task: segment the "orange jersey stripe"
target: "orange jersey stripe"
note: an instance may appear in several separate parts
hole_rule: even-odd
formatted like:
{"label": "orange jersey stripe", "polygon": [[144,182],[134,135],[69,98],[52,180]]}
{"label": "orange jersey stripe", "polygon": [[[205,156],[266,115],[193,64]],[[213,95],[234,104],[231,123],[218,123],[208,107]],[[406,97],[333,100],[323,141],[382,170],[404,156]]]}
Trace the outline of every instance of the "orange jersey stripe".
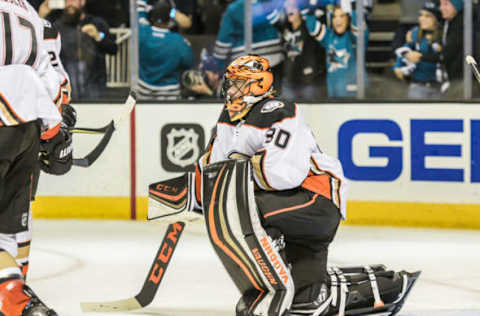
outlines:
{"label": "orange jersey stripe", "polygon": [[[341,199],[340,188],[342,184],[342,179],[330,171],[324,170],[322,170],[314,159],[312,159],[312,161],[316,168],[321,171],[324,172],[332,178],[338,181],[338,186],[332,190],[330,191],[329,196],[331,197],[325,196],[330,199],[336,204],[331,195],[333,190],[335,192],[338,203],[337,207],[341,209],[342,204],[341,203]],[[329,181],[329,185],[331,186],[331,184]],[[304,186],[306,188],[310,190],[309,188]],[[312,191],[318,193],[320,192]]]}
{"label": "orange jersey stripe", "polygon": [[6,108],[4,109],[9,113],[5,113],[6,115],[12,117],[10,118],[14,120],[19,122],[17,123],[25,123],[25,120],[24,120],[18,115],[10,104],[4,96],[4,95],[0,93],[0,102],[3,103]]}
{"label": "orange jersey stripe", "polygon": [[331,193],[332,189],[331,191],[330,177],[326,174],[319,175],[315,175],[311,172],[307,177],[302,184],[302,187],[308,190],[321,195],[331,200],[332,198]]}
{"label": "orange jersey stripe", "polygon": [[267,218],[271,216],[276,215],[283,213],[297,210],[308,206],[314,203],[316,200],[318,196],[318,194],[315,194],[310,201],[307,202],[303,204],[294,206],[287,208],[281,209],[264,215],[264,218]]}

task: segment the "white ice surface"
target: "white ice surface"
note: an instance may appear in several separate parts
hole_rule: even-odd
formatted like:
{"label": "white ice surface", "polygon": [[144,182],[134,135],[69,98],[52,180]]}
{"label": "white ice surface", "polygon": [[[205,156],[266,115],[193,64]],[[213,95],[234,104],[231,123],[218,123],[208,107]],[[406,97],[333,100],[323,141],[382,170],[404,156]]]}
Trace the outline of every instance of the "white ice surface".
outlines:
{"label": "white ice surface", "polygon": [[[155,223],[124,221],[35,220],[28,282],[38,295],[61,316],[75,316],[84,315],[80,309],[80,302],[117,300],[132,297],[139,292],[164,234],[166,225]],[[331,246],[329,263],[334,265],[385,264],[388,268],[411,271],[422,270],[422,274],[399,315],[412,316],[436,315],[445,316],[480,316],[480,231],[413,229],[341,226],[335,240]],[[151,305],[139,311],[110,314],[89,314],[99,316],[103,315],[210,316],[234,316],[234,308],[239,295],[214,253],[201,224],[190,224],[184,233],[156,296]]]}

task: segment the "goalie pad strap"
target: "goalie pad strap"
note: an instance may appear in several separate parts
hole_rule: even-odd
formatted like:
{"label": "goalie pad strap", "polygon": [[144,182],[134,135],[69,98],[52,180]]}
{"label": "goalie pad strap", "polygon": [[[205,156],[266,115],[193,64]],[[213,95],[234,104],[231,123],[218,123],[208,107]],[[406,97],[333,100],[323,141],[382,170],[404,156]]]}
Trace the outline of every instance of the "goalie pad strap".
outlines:
{"label": "goalie pad strap", "polygon": [[371,284],[372,290],[374,297],[375,300],[374,307],[375,308],[384,306],[384,304],[380,297],[378,286],[375,275],[373,271],[370,266],[365,266],[365,270],[367,273]]}
{"label": "goalie pad strap", "polygon": [[408,279],[407,275],[405,274],[401,277],[403,277],[402,290],[398,297],[394,302],[394,303],[398,303],[405,295],[407,291]]}
{"label": "goalie pad strap", "polygon": [[341,270],[337,267],[333,267],[333,270],[338,277],[340,281],[340,298],[339,311],[338,315],[340,316],[344,316],[345,314],[347,296],[348,290],[347,281]]}
{"label": "goalie pad strap", "polygon": [[327,271],[328,275],[329,274],[331,281],[331,290],[332,302],[332,306],[336,306],[337,300],[337,287],[338,283],[337,282],[337,278],[335,273],[332,268],[328,268]]}

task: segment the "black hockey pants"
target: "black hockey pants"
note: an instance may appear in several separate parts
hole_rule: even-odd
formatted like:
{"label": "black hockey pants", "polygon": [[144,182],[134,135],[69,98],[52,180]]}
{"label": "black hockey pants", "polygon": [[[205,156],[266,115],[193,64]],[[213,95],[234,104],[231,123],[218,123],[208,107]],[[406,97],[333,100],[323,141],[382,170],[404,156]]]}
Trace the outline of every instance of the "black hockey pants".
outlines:
{"label": "black hockey pants", "polygon": [[7,234],[13,234],[28,230],[28,216],[30,202],[33,197],[33,183],[37,180],[38,174],[34,175],[37,168],[38,160],[40,137],[39,123],[35,121],[15,126],[4,126],[0,127],[0,233]]}
{"label": "black hockey pants", "polygon": [[337,207],[327,198],[303,188],[297,188],[292,190],[280,191],[255,191],[255,199],[266,231],[272,227],[279,230],[284,236],[286,245],[285,250],[287,263],[293,264],[291,273],[294,281],[296,292],[310,285],[321,282],[326,282],[327,278],[326,268],[327,264],[328,248],[336,233],[341,216]]}

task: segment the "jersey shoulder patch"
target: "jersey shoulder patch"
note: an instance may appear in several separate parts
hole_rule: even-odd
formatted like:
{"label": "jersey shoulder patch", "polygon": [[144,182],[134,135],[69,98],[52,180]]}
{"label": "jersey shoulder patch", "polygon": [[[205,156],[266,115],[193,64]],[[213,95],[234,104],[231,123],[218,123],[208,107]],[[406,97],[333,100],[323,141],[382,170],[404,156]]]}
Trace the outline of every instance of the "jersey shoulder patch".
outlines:
{"label": "jersey shoulder patch", "polygon": [[295,103],[282,99],[276,98],[274,99],[270,99],[264,100],[255,105],[246,118],[246,123],[260,128],[268,128],[274,124],[274,123],[282,121],[284,119],[290,118],[294,118],[296,114],[296,107]]}
{"label": "jersey shoulder patch", "polygon": [[285,107],[285,103],[280,100],[270,100],[268,101],[262,105],[262,107],[260,111],[262,113],[269,113],[281,108]]}

